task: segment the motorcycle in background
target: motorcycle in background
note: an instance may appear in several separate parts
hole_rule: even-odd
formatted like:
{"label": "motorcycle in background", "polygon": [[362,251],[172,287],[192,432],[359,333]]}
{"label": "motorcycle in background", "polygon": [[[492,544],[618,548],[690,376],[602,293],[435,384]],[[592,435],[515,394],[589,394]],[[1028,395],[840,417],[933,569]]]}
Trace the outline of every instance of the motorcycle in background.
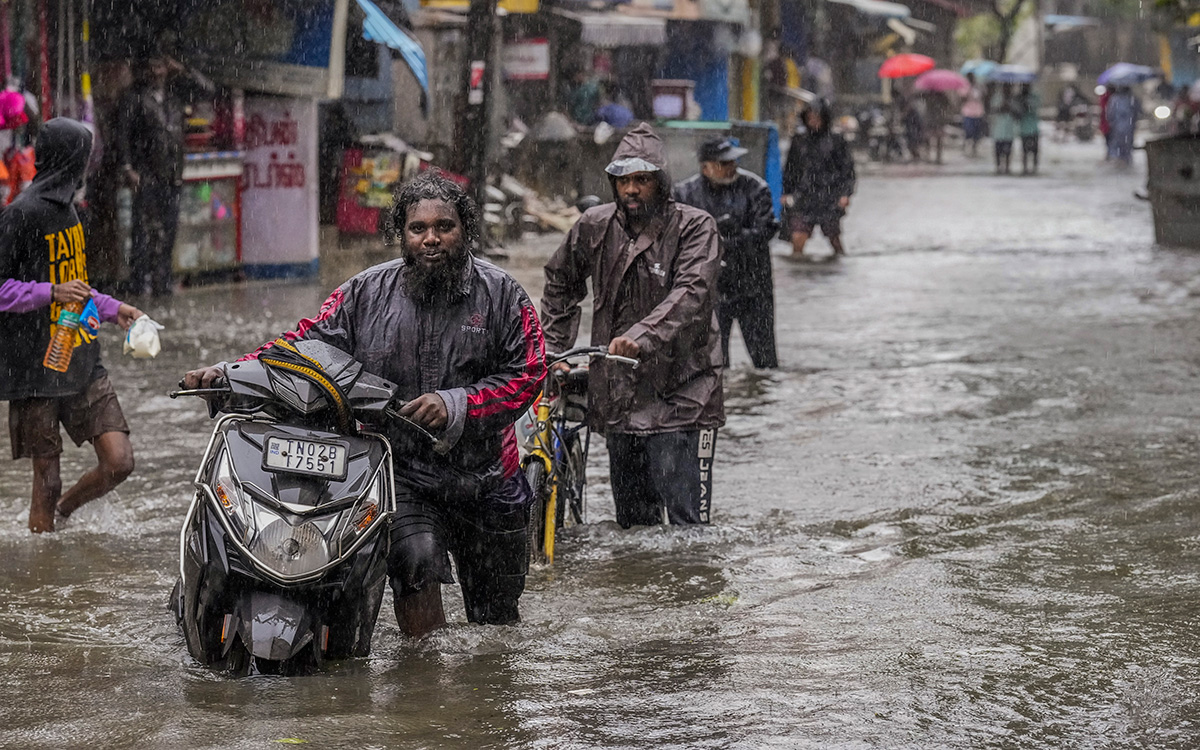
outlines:
{"label": "motorcycle in background", "polygon": [[1074,103],[1070,108],[1072,133],[1080,143],[1088,143],[1092,141],[1099,128],[1099,107],[1085,100],[1081,100]]}

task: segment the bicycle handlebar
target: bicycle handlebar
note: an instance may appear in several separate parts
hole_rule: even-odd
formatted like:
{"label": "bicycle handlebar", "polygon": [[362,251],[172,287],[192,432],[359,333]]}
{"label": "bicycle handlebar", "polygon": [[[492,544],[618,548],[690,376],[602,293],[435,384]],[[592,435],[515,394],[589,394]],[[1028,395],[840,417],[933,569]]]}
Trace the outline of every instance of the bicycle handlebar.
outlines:
{"label": "bicycle handlebar", "polygon": [[628,365],[635,370],[639,366],[639,360],[632,358],[617,355],[609,354],[606,347],[596,346],[574,347],[562,353],[547,353],[546,357],[548,366],[573,358],[585,355],[591,358],[601,358],[618,362]]}

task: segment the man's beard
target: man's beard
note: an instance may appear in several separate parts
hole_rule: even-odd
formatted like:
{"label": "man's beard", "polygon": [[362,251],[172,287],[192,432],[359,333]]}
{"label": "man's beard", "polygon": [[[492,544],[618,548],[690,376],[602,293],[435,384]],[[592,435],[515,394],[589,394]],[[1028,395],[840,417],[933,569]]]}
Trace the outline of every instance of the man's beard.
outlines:
{"label": "man's beard", "polygon": [[414,254],[405,251],[404,256],[405,264],[402,275],[403,285],[409,297],[422,304],[427,304],[452,297],[461,282],[462,273],[468,261],[468,252],[461,248],[457,251],[448,255],[445,261],[432,267],[424,265],[415,260]]}
{"label": "man's beard", "polygon": [[646,201],[640,201],[638,207],[632,209],[622,200],[617,203],[623,212],[627,220],[643,220],[652,216],[659,210],[660,202],[656,197],[652,202]]}

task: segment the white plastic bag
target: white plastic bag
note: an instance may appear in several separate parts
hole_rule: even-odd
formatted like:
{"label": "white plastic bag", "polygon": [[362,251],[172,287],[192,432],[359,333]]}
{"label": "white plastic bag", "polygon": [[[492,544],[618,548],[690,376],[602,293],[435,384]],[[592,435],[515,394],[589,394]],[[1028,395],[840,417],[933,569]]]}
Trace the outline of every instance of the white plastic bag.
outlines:
{"label": "white plastic bag", "polygon": [[142,315],[133,322],[128,331],[123,347],[123,352],[137,358],[153,358],[159,353],[161,346],[158,333],[164,326],[154,321],[148,315]]}
{"label": "white plastic bag", "polygon": [[612,125],[606,122],[602,121],[596,125],[593,136],[594,143],[598,145],[605,145],[615,132],[616,132]]}

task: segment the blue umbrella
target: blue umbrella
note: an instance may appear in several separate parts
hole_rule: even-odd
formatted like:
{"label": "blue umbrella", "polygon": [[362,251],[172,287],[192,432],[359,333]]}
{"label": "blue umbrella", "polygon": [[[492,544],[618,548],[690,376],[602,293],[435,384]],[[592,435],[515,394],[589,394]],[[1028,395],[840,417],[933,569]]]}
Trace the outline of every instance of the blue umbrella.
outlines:
{"label": "blue umbrella", "polygon": [[991,71],[987,77],[991,81],[1001,83],[1031,83],[1035,81],[1037,76],[1036,71],[1026,67],[1018,65],[1007,64],[998,66]]}
{"label": "blue umbrella", "polygon": [[998,63],[989,60],[979,59],[974,59],[966,61],[961,67],[959,71],[961,75],[973,74],[978,78],[987,78],[990,72],[998,66]]}
{"label": "blue umbrella", "polygon": [[1096,81],[1101,85],[1112,86],[1133,85],[1159,76],[1157,70],[1146,66],[1120,62],[1115,64],[1100,74]]}

